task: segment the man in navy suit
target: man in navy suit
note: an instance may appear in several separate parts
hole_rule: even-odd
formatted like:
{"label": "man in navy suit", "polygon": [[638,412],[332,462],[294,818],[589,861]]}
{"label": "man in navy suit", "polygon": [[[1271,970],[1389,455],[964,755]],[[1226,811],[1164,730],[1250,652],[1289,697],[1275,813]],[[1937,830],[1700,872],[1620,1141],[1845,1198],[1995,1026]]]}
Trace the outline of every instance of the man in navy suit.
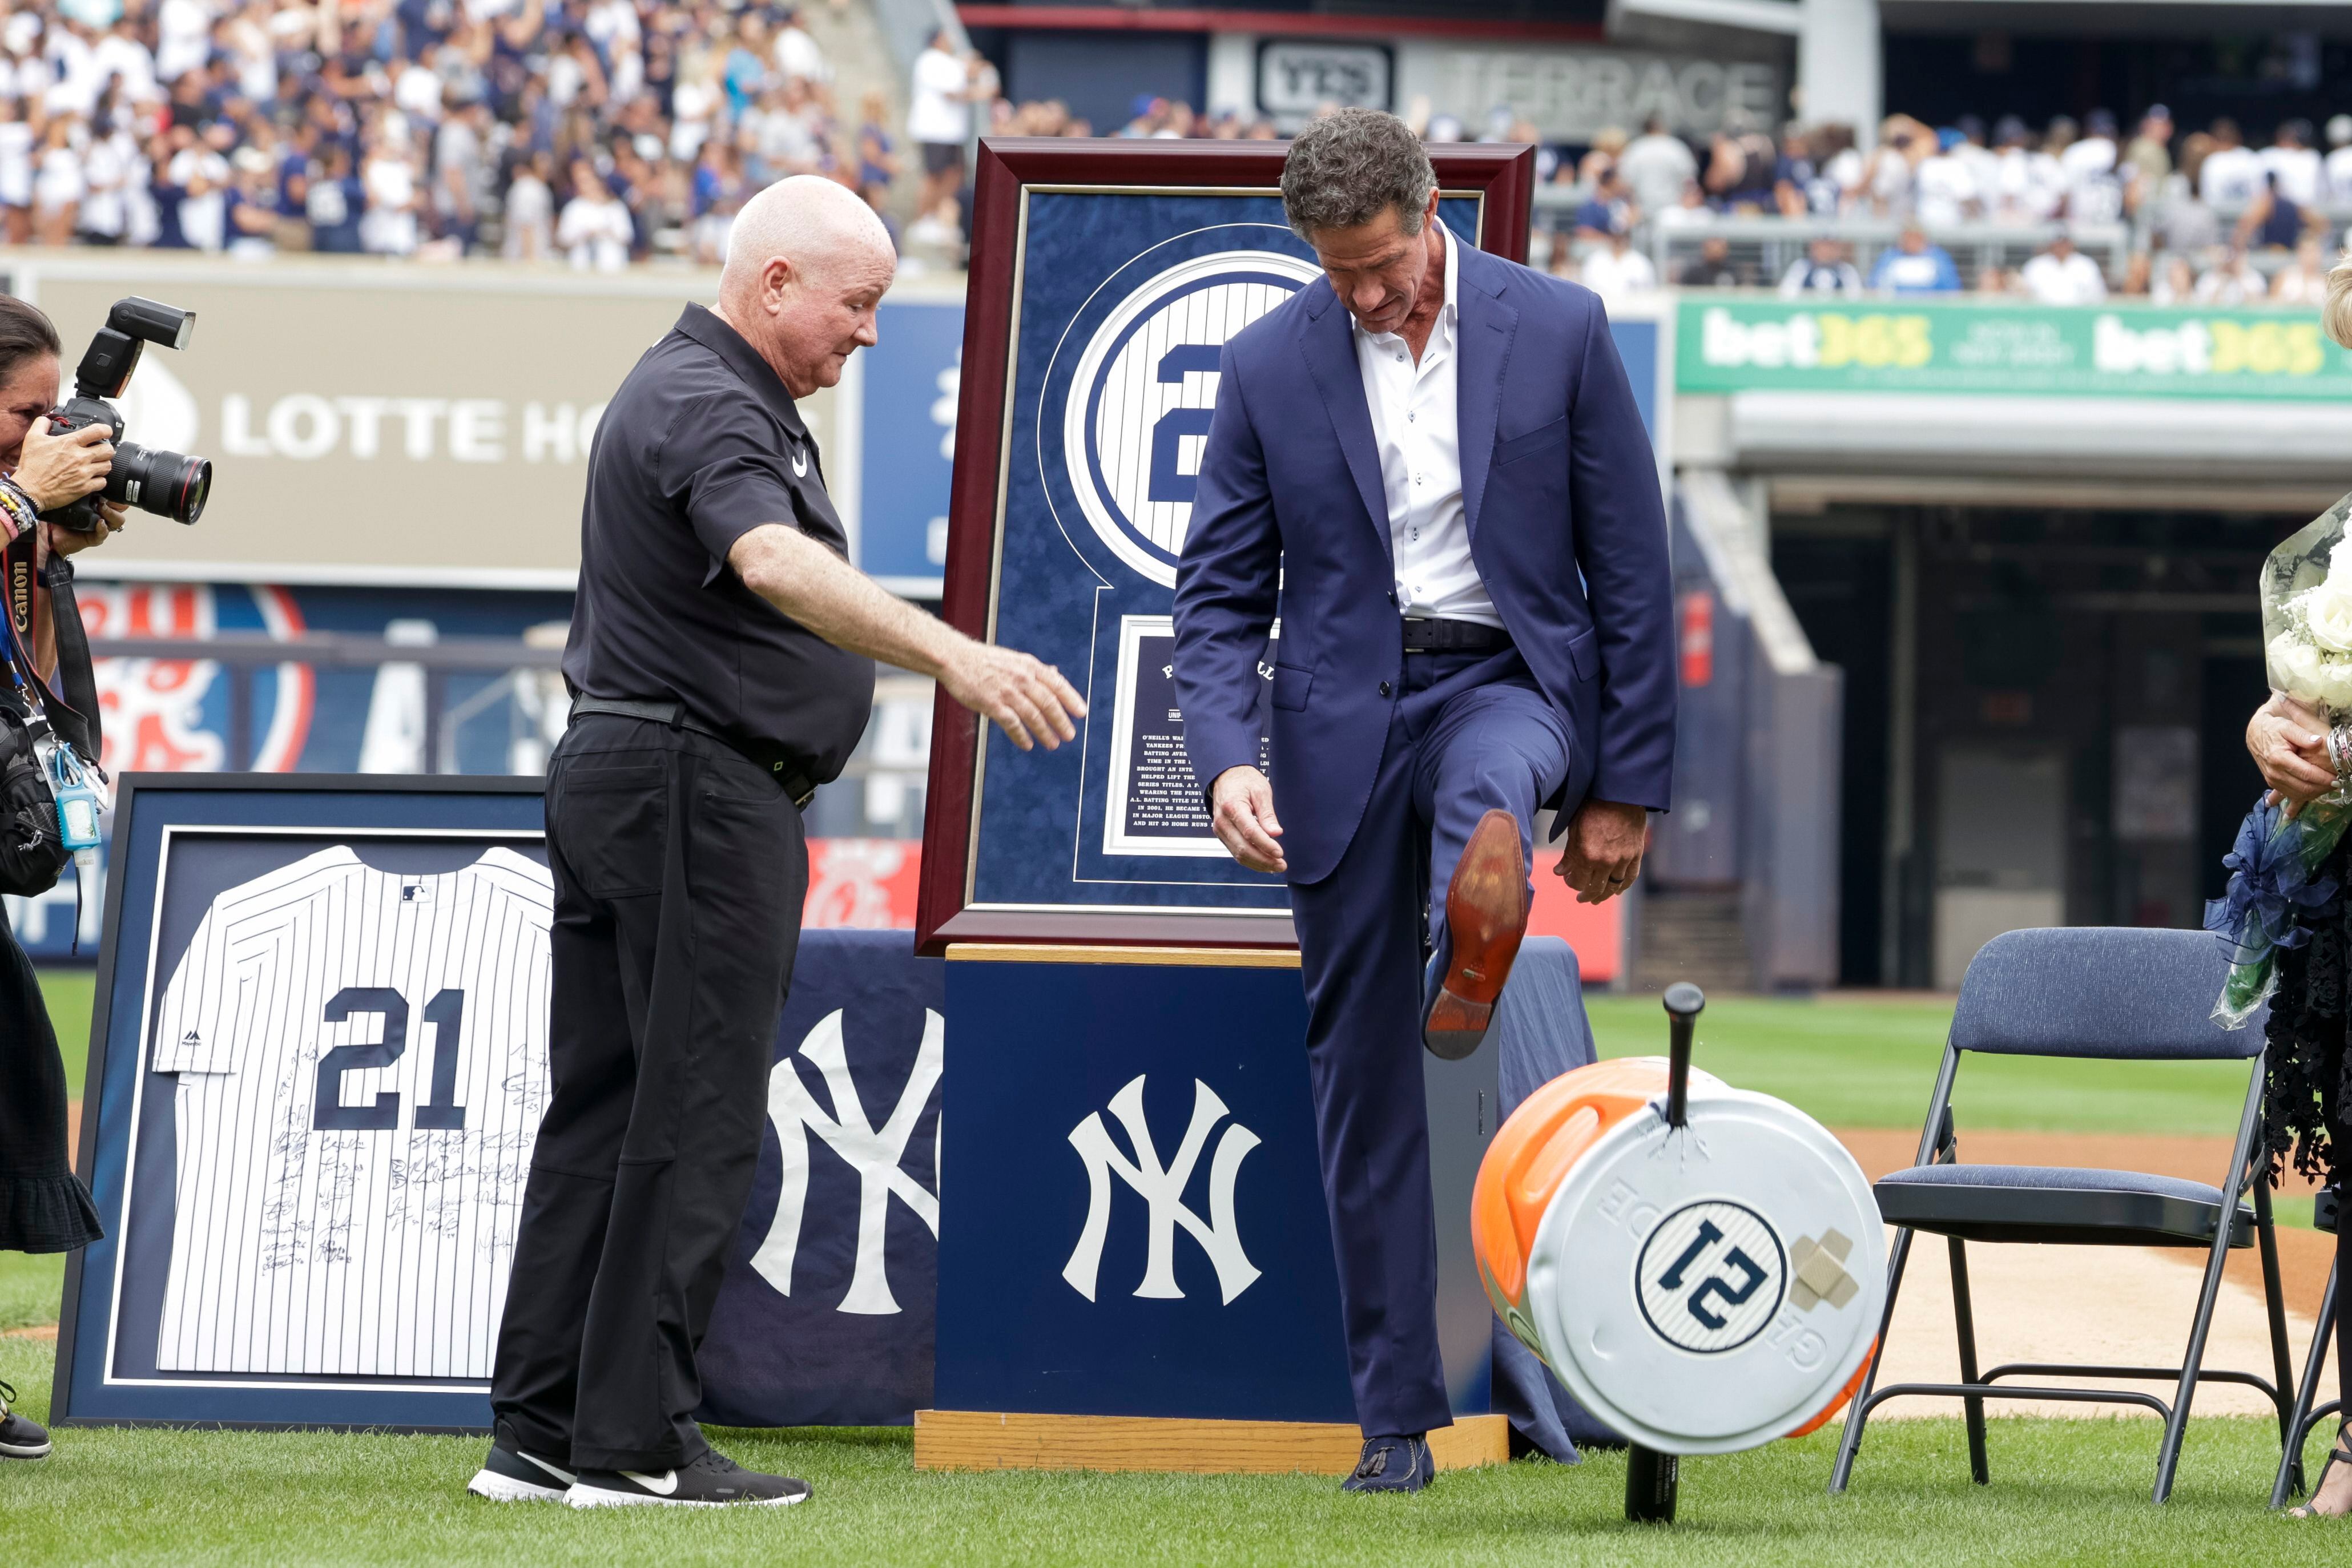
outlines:
{"label": "man in navy suit", "polygon": [[[1239,862],[1288,881],[1309,1009],[1307,1047],[1358,1416],[1366,1440],[1349,1490],[1419,1490],[1431,1474],[1426,1432],[1452,1421],[1435,1320],[1436,1249],[1420,1049],[1463,1056],[1477,1047],[1527,926],[1533,816],[1548,806],[1568,825],[1559,873],[1586,903],[1621,894],[1639,871],[1649,810],[1668,807],[1675,706],[1668,549],[1655,460],[1596,295],[1462,245],[1438,221],[1434,172],[1418,141],[1394,116],[1351,109],[1314,123],[1293,143],[1281,181],[1287,216],[1327,275],[1228,341],[1175,595],[1175,683],[1195,775],[1208,786],[1216,833]],[[1260,662],[1272,668],[1272,781],[1257,768]]]}

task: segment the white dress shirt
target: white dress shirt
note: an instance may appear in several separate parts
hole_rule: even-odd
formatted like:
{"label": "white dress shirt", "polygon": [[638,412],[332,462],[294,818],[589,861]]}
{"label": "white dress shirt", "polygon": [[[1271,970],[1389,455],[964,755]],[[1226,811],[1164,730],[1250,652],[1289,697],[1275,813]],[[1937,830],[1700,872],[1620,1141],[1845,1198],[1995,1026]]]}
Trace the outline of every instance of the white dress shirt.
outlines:
{"label": "white dress shirt", "polygon": [[1470,621],[1502,629],[1504,624],[1473,562],[1463,499],[1457,396],[1458,277],[1456,241],[1444,235],[1444,301],[1417,364],[1402,335],[1371,333],[1354,326],[1355,347],[1380,457],[1392,547],[1397,605],[1404,616]]}

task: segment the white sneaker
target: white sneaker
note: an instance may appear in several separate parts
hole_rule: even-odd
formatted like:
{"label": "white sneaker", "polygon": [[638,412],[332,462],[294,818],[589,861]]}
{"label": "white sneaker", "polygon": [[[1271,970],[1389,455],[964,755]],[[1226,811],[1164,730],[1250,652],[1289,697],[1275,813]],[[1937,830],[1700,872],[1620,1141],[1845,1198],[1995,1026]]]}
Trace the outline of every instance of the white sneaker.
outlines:
{"label": "white sneaker", "polygon": [[576,1473],[523,1451],[509,1449],[494,1442],[480,1469],[466,1487],[468,1492],[493,1501],[562,1501],[576,1479]]}
{"label": "white sneaker", "polygon": [[715,1451],[708,1451],[685,1467],[655,1474],[627,1470],[583,1470],[565,1497],[573,1508],[642,1505],[665,1506],[793,1505],[811,1496],[809,1484],[798,1479],[748,1471]]}

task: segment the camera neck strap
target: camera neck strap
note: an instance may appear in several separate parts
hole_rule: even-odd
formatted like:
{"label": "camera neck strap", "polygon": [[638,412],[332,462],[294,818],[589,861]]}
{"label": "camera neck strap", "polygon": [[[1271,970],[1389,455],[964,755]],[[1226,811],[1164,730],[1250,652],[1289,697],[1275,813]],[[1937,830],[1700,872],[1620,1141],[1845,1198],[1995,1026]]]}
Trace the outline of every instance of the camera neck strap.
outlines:
{"label": "camera neck strap", "polygon": [[96,768],[103,756],[102,716],[95,684],[93,660],[73,587],[74,571],[68,558],[54,553],[39,573],[40,581],[48,591],[63,701],[48,703],[50,721],[86,762]]}
{"label": "camera neck strap", "polygon": [[[52,727],[84,760],[96,767],[102,756],[102,727],[90,650],[73,589],[73,572],[69,560],[53,553],[41,563],[37,525],[17,530],[0,550],[0,587],[5,587],[5,653],[17,664],[28,691],[37,696]],[[58,658],[58,691],[42,679],[31,648],[45,607],[52,627]]]}

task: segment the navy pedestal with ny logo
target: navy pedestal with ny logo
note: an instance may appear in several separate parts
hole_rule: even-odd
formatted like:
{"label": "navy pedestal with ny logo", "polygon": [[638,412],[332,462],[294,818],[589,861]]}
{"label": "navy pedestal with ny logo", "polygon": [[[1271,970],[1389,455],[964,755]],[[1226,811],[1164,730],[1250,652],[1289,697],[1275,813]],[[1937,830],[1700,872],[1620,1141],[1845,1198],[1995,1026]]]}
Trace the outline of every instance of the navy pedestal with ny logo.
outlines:
{"label": "navy pedestal with ny logo", "polygon": [[[1064,961],[963,961],[952,948],[947,967],[950,1063],[944,1103],[937,1407],[942,1410],[1348,1423],[1355,1418],[1304,1051],[1305,1005],[1296,966],[1284,956],[1199,955],[1207,961],[1102,962],[1101,955],[1058,949]],[[1433,1161],[1443,1214],[1461,1215],[1495,1112],[1495,1051],[1464,1063],[1431,1062]],[[1464,1244],[1442,1250],[1441,1332],[1456,1412],[1486,1410],[1490,1314]]]}

